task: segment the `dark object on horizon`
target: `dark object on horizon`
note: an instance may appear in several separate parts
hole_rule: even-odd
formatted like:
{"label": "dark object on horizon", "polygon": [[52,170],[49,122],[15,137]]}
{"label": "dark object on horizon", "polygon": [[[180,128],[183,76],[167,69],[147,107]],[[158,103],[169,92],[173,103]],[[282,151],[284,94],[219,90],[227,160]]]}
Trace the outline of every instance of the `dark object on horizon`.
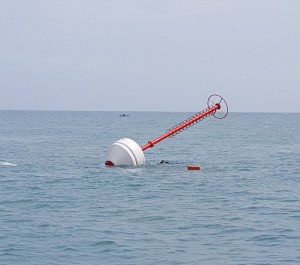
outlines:
{"label": "dark object on horizon", "polygon": [[169,164],[169,162],[164,160],[162,160],[161,159],[160,164]]}
{"label": "dark object on horizon", "polygon": [[124,114],[124,113],[119,116],[124,117],[128,117],[130,115],[126,114]]}

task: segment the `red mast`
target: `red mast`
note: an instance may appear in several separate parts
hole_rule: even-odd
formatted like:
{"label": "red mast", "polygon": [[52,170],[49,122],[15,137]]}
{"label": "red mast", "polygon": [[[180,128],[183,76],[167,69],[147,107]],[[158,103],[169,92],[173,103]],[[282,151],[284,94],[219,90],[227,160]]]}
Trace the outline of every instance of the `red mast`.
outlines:
{"label": "red mast", "polygon": [[[169,130],[164,134],[155,139],[154,139],[150,141],[141,148],[143,152],[147,149],[152,147],[159,142],[179,132],[188,127],[193,125],[197,122],[211,115],[212,115],[219,119],[225,118],[228,112],[228,108],[226,103],[224,99],[218,95],[213,95],[209,97],[208,102],[208,108],[196,114],[185,121],[177,125],[173,128]],[[216,113],[218,110],[223,114],[217,116]],[[222,107],[222,101],[226,104]],[[224,108],[225,110],[222,109]]]}

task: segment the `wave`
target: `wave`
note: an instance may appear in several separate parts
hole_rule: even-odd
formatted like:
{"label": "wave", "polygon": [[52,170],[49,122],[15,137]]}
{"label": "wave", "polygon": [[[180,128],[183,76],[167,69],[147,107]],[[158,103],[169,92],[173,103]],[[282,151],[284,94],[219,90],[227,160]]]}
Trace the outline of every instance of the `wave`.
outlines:
{"label": "wave", "polygon": [[2,161],[1,163],[0,161],[0,166],[18,166],[16,164]]}

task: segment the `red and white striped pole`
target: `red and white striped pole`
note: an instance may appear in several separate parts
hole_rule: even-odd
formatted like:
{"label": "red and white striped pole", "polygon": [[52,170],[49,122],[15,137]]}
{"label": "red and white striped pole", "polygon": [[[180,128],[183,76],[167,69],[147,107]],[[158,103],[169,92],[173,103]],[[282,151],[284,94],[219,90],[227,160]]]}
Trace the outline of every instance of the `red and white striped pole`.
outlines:
{"label": "red and white striped pole", "polygon": [[164,134],[157,138],[150,141],[141,148],[143,150],[141,151],[145,151],[147,149],[152,147],[159,142],[181,131],[190,125],[194,124],[195,123],[199,120],[208,116],[215,112],[217,110],[221,108],[220,104],[216,103],[213,107],[209,108],[208,109],[204,111],[199,113],[193,117],[178,125],[174,128],[168,131]]}

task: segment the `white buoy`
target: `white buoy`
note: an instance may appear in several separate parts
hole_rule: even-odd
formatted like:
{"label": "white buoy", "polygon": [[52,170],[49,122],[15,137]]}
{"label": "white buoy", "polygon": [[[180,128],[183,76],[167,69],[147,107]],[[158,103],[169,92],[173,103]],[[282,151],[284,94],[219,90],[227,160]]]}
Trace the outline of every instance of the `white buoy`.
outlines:
{"label": "white buoy", "polygon": [[122,165],[133,166],[141,165],[145,163],[145,157],[143,152],[141,148],[136,142],[131,139],[127,138],[123,138],[117,141],[118,142],[113,143],[107,152],[107,159],[105,163],[105,165],[110,166],[118,166]]}
{"label": "white buoy", "polygon": [[[169,137],[172,137],[180,132],[202,120],[207,117],[211,115],[218,119],[222,119],[226,117],[228,113],[228,107],[226,102],[221,96],[214,94],[209,97],[207,103],[207,108],[202,111],[197,113],[186,120],[169,129],[162,135],[150,141],[141,147],[134,141],[128,138],[123,138],[112,144],[107,153],[107,159],[105,163],[106,166],[115,166],[125,165],[134,166],[141,165],[145,163],[144,151],[152,147],[161,141]],[[190,166],[189,170],[198,170],[201,168],[198,166],[194,167]]]}

